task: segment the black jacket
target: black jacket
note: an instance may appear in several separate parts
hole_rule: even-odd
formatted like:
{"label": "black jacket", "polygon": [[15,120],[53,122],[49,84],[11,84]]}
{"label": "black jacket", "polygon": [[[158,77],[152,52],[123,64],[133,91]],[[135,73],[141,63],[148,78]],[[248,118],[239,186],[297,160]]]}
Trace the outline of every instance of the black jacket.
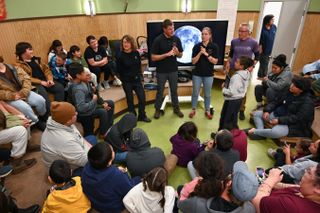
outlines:
{"label": "black jacket", "polygon": [[[309,94],[310,93],[303,93],[298,96],[295,96],[291,103],[287,108],[287,114],[283,116],[278,117],[279,124],[288,125],[289,129],[289,133],[288,136],[295,137],[312,137],[311,127],[314,117],[314,104]],[[270,113],[275,111],[279,107],[285,104],[286,99],[290,94],[289,90],[287,93],[271,102],[265,107],[264,111]]]}

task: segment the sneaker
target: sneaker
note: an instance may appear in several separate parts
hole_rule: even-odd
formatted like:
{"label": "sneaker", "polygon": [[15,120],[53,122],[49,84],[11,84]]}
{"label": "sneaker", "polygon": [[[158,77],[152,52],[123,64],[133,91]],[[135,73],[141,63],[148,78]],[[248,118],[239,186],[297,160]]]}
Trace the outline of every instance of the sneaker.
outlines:
{"label": "sneaker", "polygon": [[103,81],[102,83],[104,88],[107,89],[111,88],[110,87],[110,86],[108,82],[109,81]]}
{"label": "sneaker", "polygon": [[104,90],[103,84],[101,83],[99,83],[97,87],[97,90],[100,92]]}
{"label": "sneaker", "polygon": [[274,158],[274,157],[276,153],[276,149],[269,148],[267,151],[268,156],[272,158]]}
{"label": "sneaker", "polygon": [[193,118],[195,116],[196,112],[197,111],[193,110],[189,113],[189,118]]}
{"label": "sneaker", "polygon": [[113,85],[116,86],[121,86],[122,84],[121,80],[120,79],[115,77],[114,82],[113,80]]}
{"label": "sneaker", "polygon": [[240,121],[241,120],[245,120],[245,116],[244,111],[240,111],[239,116]]}
{"label": "sneaker", "polygon": [[179,115],[177,116],[181,118],[185,116],[184,115],[181,111],[180,108],[176,108],[172,111],[177,115]]}
{"label": "sneaker", "polygon": [[11,161],[11,164],[13,168],[13,172],[11,173],[16,174],[17,174],[31,167],[37,163],[35,162],[37,162],[35,158],[28,159],[26,160],[22,160],[20,157],[19,159],[15,159]]}
{"label": "sneaker", "polygon": [[4,165],[6,166],[2,166],[0,169],[0,178],[6,177],[8,175],[13,171],[13,169],[11,165]]}
{"label": "sneaker", "polygon": [[210,120],[214,117],[210,114],[211,113],[207,111],[206,113],[205,111],[205,116]]}
{"label": "sneaker", "polygon": [[160,110],[156,110],[154,114],[154,118],[157,119],[161,118],[160,117],[160,112],[161,114]]}

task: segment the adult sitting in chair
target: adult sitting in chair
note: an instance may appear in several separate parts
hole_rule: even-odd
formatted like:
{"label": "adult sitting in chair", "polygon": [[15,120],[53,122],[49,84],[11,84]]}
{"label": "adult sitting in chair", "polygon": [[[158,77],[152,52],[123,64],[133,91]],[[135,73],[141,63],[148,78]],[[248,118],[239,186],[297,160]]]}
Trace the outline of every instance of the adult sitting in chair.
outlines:
{"label": "adult sitting in chair", "polygon": [[[311,127],[314,117],[314,105],[312,100],[309,94],[310,86],[311,85],[309,80],[299,76],[294,76],[293,80],[288,92],[283,96],[278,98],[266,106],[263,111],[254,111],[254,121],[256,128],[252,128],[246,130],[252,140],[259,140],[267,138],[280,138],[285,136],[294,137],[312,137]],[[270,129],[264,129],[264,122],[268,122],[274,126]]]}

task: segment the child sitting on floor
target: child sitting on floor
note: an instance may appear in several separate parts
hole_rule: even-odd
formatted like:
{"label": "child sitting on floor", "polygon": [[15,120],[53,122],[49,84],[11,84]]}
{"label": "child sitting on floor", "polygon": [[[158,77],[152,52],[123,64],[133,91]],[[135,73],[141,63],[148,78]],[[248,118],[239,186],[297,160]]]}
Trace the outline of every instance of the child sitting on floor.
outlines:
{"label": "child sitting on floor", "polygon": [[192,122],[186,122],[180,126],[178,131],[175,135],[170,138],[170,142],[172,143],[172,149],[171,154],[177,155],[178,159],[177,165],[179,166],[186,167],[189,161],[193,161],[198,155],[199,153],[205,149],[204,145],[200,143],[199,139],[197,138],[197,134],[198,130],[196,125]]}
{"label": "child sitting on floor", "polygon": [[132,213],[139,212],[154,212],[152,213],[172,212],[174,204],[175,198],[175,191],[172,186],[167,186],[168,182],[168,175],[166,170],[162,167],[156,167],[144,176],[142,183],[140,183],[131,189],[124,198],[123,202],[127,210]]}
{"label": "child sitting on floor", "polygon": [[62,160],[57,160],[52,163],[49,172],[48,180],[49,178],[50,183],[55,184],[51,188],[48,196],[43,206],[42,213],[53,212],[58,212],[71,213],[75,212],[80,213],[84,213],[88,212],[91,208],[90,202],[82,190],[81,181],[79,176],[77,177],[71,178],[71,169],[68,163]]}
{"label": "child sitting on floor", "polygon": [[302,157],[306,156],[310,154],[310,152],[309,148],[312,141],[308,139],[302,139],[301,141],[297,143],[295,149],[296,149],[296,153],[297,154],[293,155],[290,150],[291,146],[286,144],[281,148],[275,149],[271,149],[273,148],[268,149],[268,155],[276,160],[275,165],[275,167],[292,164],[293,161]]}

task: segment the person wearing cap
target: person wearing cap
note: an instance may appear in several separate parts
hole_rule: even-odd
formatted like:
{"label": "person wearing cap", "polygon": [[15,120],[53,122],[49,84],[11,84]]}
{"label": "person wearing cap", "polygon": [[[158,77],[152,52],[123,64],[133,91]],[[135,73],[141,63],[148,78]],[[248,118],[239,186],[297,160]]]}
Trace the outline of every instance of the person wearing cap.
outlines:
{"label": "person wearing cap", "polygon": [[163,166],[165,161],[165,157],[164,153],[160,148],[156,147],[151,148],[151,144],[147,135],[141,128],[137,128],[133,130],[132,136],[132,140],[129,144],[129,148],[130,148],[126,157],[126,161],[127,167],[132,178],[133,177],[137,176],[144,177],[142,176],[150,171],[154,168],[159,166]]}
{"label": "person wearing cap", "polygon": [[288,90],[292,81],[292,74],[291,69],[286,62],[286,57],[284,54],[280,54],[273,60],[272,65],[272,69],[270,73],[266,76],[262,78],[262,84],[258,85],[255,86],[255,96],[257,103],[257,109],[263,106],[262,104],[263,96],[266,96],[267,103],[273,101],[277,96],[281,96],[282,93]]}
{"label": "person wearing cap", "polygon": [[[178,203],[178,206],[181,211],[185,213],[192,213],[196,212],[207,213],[230,212],[235,213],[255,213],[255,209],[253,205],[250,201],[256,196],[259,185],[258,181],[256,177],[253,173],[249,172],[246,164],[242,161],[238,161],[233,168],[233,174],[225,178],[218,176],[222,174],[221,170],[217,171],[218,175],[215,180],[217,184],[213,189],[210,189],[215,193],[209,193],[201,194],[196,191],[199,191],[199,186],[203,185],[204,178],[194,186],[194,191],[191,191],[187,199],[182,200],[180,199]],[[181,194],[184,194],[184,189],[182,189]],[[219,168],[219,164],[215,167]],[[205,191],[209,192],[210,190],[205,190]]]}
{"label": "person wearing cap", "polygon": [[255,197],[251,201],[255,207],[257,213],[282,212],[298,213],[302,212],[311,213],[318,213],[320,208],[320,164],[318,163],[317,165],[310,167],[306,169],[304,174],[299,185],[286,184],[280,183],[283,177],[282,170],[275,168],[270,170],[268,178],[259,186],[258,191]]}
{"label": "person wearing cap", "polygon": [[87,154],[92,144],[97,143],[96,139],[90,136],[91,140],[87,140],[81,136],[80,132],[79,132],[74,124],[75,124],[77,117],[77,113],[74,106],[69,103],[65,102],[51,102],[51,115],[48,120],[46,128],[42,135],[41,142],[41,149],[44,165],[49,169],[54,160],[64,160],[70,164],[71,169],[75,169],[83,167],[87,162]]}
{"label": "person wearing cap", "polygon": [[[309,79],[304,78],[300,76],[294,76],[289,89],[287,93],[269,103],[262,111],[258,110],[253,113],[255,128],[250,128],[245,130],[252,140],[262,140],[266,138],[280,138],[285,136],[292,137],[304,137],[311,138],[312,134],[311,127],[314,117],[314,104],[310,96],[309,92],[311,84]],[[269,129],[264,129],[264,122],[269,122],[273,127]]]}

